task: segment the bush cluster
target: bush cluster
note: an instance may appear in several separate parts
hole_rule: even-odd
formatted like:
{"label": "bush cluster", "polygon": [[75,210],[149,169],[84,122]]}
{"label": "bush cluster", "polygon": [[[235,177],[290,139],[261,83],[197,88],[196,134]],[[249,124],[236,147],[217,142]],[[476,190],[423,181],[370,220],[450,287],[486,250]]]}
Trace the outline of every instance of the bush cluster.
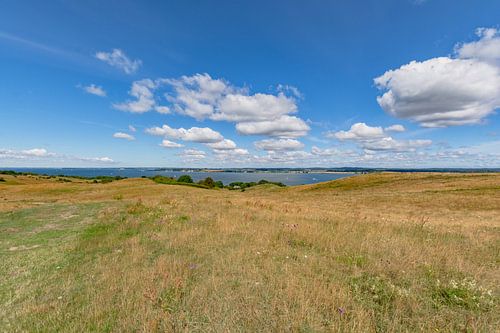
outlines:
{"label": "bush cluster", "polygon": [[230,189],[231,190],[235,190],[239,189],[243,190],[247,188],[259,185],[270,184],[275,185],[281,187],[285,187],[286,185],[280,182],[273,182],[265,180],[261,180],[258,182],[233,182],[229,184],[226,188]]}
{"label": "bush cluster", "polygon": [[223,188],[224,186],[222,182],[223,181],[215,181],[210,177],[208,177],[203,180],[199,180],[198,184],[206,186],[208,188]]}
{"label": "bush cluster", "polygon": [[270,184],[282,187],[285,187],[286,185],[280,182],[272,182],[265,180],[261,180],[258,182],[233,182],[226,186],[225,187],[222,181],[215,181],[210,177],[208,177],[195,183],[190,175],[182,175],[177,178],[165,176],[157,175],[150,178],[157,183],[175,185],[185,185],[203,188],[213,189],[216,188],[226,188],[230,190],[244,190],[247,188],[252,187],[257,185]]}

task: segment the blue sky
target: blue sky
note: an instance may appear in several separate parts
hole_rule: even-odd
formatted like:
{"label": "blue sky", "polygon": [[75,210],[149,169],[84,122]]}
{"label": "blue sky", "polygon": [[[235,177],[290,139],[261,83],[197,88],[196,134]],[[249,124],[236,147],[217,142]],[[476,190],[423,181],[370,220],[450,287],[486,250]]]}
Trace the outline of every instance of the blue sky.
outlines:
{"label": "blue sky", "polygon": [[286,167],[343,166],[429,167],[500,167],[500,20],[500,1],[395,0],[391,1],[131,1],[22,1],[2,0],[0,6],[0,167],[29,166],[98,166],[239,167],[262,166]]}

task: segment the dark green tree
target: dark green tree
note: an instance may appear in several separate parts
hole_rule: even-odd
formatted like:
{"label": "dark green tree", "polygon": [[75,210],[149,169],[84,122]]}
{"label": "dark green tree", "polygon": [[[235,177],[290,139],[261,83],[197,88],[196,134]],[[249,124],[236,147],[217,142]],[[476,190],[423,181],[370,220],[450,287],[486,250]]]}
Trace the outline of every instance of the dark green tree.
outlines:
{"label": "dark green tree", "polygon": [[207,186],[209,188],[213,188],[215,186],[215,182],[214,181],[211,177],[208,177],[198,183],[205,186]]}
{"label": "dark green tree", "polygon": [[178,182],[187,183],[193,183],[193,180],[190,175],[181,175],[177,180]]}

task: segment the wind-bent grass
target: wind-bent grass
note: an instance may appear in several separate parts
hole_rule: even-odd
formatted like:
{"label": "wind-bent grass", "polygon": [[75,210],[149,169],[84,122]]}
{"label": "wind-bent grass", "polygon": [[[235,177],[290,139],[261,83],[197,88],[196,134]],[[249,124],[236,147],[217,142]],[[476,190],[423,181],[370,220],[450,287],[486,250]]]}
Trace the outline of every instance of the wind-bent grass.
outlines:
{"label": "wind-bent grass", "polygon": [[464,331],[491,332],[499,329],[500,175],[394,174],[388,173],[355,177],[322,184],[288,188],[258,186],[247,191],[209,190],[189,187],[157,184],[147,179],[133,179],[105,184],[92,184],[77,180],[66,183],[26,176],[1,176],[6,179],[0,185],[0,331],[73,332],[182,331],[219,332],[230,331],[369,332]]}

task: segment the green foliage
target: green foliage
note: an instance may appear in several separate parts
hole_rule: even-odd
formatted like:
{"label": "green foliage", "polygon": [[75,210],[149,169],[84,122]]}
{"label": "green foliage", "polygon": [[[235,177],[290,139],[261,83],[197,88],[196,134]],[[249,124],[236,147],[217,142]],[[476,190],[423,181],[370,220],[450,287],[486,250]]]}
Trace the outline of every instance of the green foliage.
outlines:
{"label": "green foliage", "polygon": [[215,187],[215,183],[213,179],[210,177],[208,177],[203,180],[199,181],[198,184],[203,185],[209,188],[213,188]]}
{"label": "green foliage", "polygon": [[286,185],[280,182],[272,182],[265,180],[261,180],[258,182],[233,182],[229,184],[227,188],[231,190],[239,189],[243,190],[247,188],[259,185],[263,185],[268,184],[275,185],[281,187],[286,187]]}
{"label": "green foliage", "polygon": [[100,183],[110,183],[110,182],[119,180],[126,179],[126,177],[116,176],[97,176],[90,179],[94,179],[95,182]]}
{"label": "green foliage", "polygon": [[173,184],[177,183],[176,179],[175,178],[158,175],[156,175],[150,178],[150,179],[157,183],[166,184]]}
{"label": "green foliage", "polygon": [[395,303],[397,298],[408,297],[409,293],[408,289],[397,286],[392,283],[390,279],[383,277],[374,275],[367,273],[363,273],[362,275],[351,278],[350,287],[355,301],[372,310],[375,320],[375,332],[385,332],[389,331],[389,319],[393,316],[395,309]]}
{"label": "green foliage", "polygon": [[0,174],[14,176],[14,177],[19,176],[29,176],[27,175],[33,176],[37,175],[37,174],[29,172],[19,172],[11,170],[0,170]]}
{"label": "green foliage", "polygon": [[340,255],[336,258],[338,262],[348,266],[360,267],[364,267],[368,262],[368,260],[366,256],[353,254],[343,254],[345,255]]}
{"label": "green foliage", "polygon": [[389,281],[380,277],[367,274],[362,275],[351,280],[351,288],[357,300],[368,305],[373,308],[377,308],[386,309],[392,307],[396,294],[394,287]]}
{"label": "green foliage", "polygon": [[186,183],[193,183],[193,180],[191,176],[189,175],[181,175],[177,180],[177,182]]}
{"label": "green foliage", "polygon": [[186,215],[182,215],[178,217],[178,221],[181,222],[188,222],[190,219],[190,217]]}
{"label": "green foliage", "polygon": [[432,296],[436,306],[437,307],[443,306],[458,307],[464,308],[470,310],[484,310],[486,311],[490,309],[494,306],[494,298],[492,291],[478,285],[474,279],[469,278],[465,278],[461,280],[452,280],[448,283],[444,284],[438,280],[433,291]]}
{"label": "green foliage", "polygon": [[114,230],[116,226],[114,224],[106,223],[97,223],[92,225],[86,229],[84,231],[81,235],[81,238],[85,240],[94,239],[102,237],[110,233]]}
{"label": "green foliage", "polygon": [[158,297],[157,303],[164,312],[171,313],[175,313],[180,307],[183,296],[184,297],[185,293],[181,286],[171,286],[161,291],[159,299]]}
{"label": "green foliage", "polygon": [[[159,175],[157,175],[150,178],[150,179],[157,183],[161,184],[174,185],[180,185],[196,187],[201,188],[208,188],[207,186],[200,184],[185,182],[179,182],[179,181],[172,177],[163,176]],[[191,179],[190,175],[188,177]],[[180,179],[182,176],[178,178]]]}
{"label": "green foliage", "polygon": [[190,175],[183,175],[176,179],[172,177],[162,176],[157,174],[156,176],[149,178],[158,183],[173,185],[186,185],[195,187],[211,189],[214,188],[223,188],[224,186],[221,181],[215,181],[210,177],[205,178],[205,179],[198,182],[199,183],[194,183]]}

